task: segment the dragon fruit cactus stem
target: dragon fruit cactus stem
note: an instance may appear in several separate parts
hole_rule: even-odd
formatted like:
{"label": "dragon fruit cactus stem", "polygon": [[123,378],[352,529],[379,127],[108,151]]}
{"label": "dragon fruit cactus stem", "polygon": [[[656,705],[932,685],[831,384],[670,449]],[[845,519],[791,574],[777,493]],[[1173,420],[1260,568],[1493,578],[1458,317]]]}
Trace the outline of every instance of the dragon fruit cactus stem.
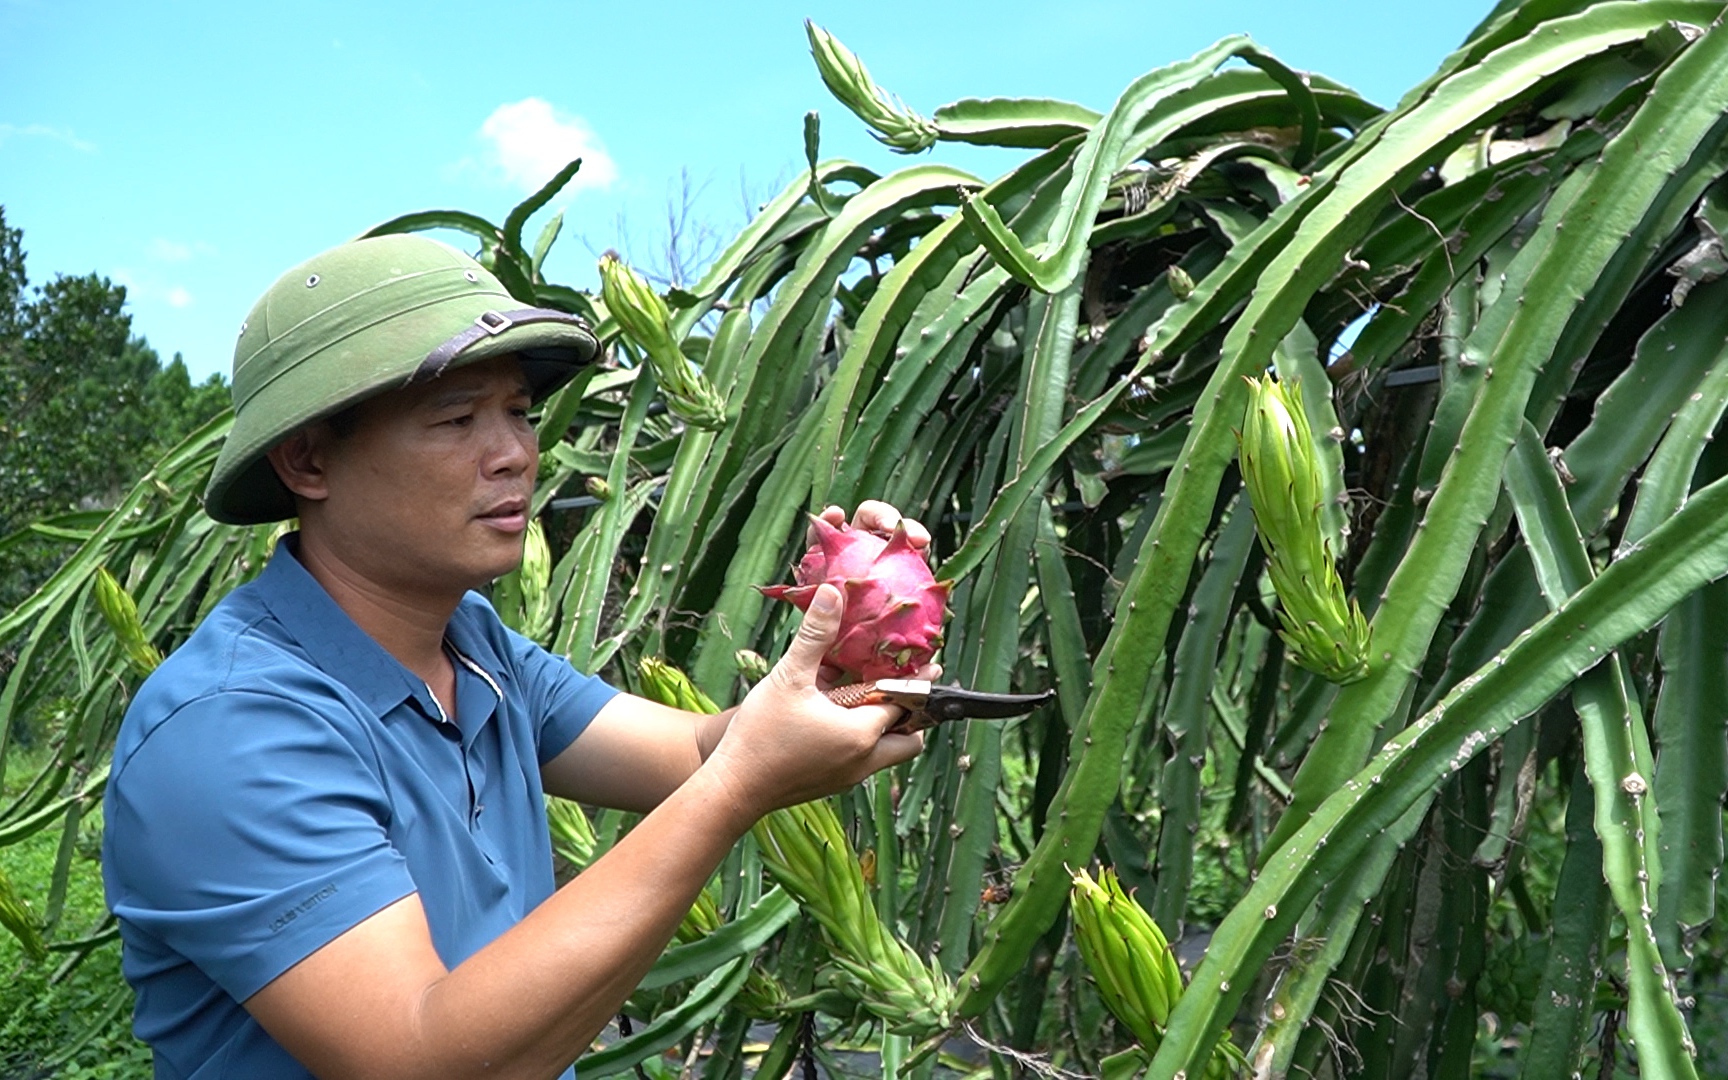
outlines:
{"label": "dragon fruit cactus stem", "polygon": [[942,643],[942,626],[952,582],[937,582],[922,554],[913,546],[902,524],[887,538],[811,516],[817,543],[807,551],[793,573],[797,584],[760,587],[763,594],[807,610],[818,587],[825,582],[839,587],[846,601],[840,632],[826,659],[831,665],[862,681],[910,676],[928,662]]}

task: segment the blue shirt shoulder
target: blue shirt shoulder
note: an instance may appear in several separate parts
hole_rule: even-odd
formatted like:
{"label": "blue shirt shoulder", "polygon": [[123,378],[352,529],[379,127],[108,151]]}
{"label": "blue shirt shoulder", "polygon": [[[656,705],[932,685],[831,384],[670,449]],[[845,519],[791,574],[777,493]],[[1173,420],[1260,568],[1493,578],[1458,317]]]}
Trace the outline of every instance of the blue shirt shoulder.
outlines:
{"label": "blue shirt shoulder", "polygon": [[457,670],[457,715],[446,718],[428,688],[359,628],[299,564],[286,541],[258,580],[231,593],[141,687],[121,726],[106,795],[103,865],[109,903],[120,921],[125,975],[137,992],[135,1030],[155,1051],[158,1077],[309,1076],[253,1022],[241,1003],[291,966],[387,905],[418,892],[439,956],[452,968],[491,941],[549,896],[554,884],[538,768],[569,746],[616,691],[504,627],[485,600],[470,593],[452,618],[445,640]]}

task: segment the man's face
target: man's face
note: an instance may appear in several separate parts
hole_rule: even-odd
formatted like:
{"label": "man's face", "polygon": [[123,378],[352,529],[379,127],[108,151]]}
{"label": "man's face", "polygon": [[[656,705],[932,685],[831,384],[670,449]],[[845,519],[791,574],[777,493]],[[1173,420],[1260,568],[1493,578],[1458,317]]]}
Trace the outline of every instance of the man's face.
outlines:
{"label": "man's face", "polygon": [[324,497],[302,504],[302,527],[372,583],[394,590],[437,593],[480,587],[519,564],[538,459],[537,438],[527,418],[531,392],[515,357],[504,356],[457,368],[430,382],[370,398],[356,408],[354,429],[340,436],[325,426],[308,434],[322,471]]}

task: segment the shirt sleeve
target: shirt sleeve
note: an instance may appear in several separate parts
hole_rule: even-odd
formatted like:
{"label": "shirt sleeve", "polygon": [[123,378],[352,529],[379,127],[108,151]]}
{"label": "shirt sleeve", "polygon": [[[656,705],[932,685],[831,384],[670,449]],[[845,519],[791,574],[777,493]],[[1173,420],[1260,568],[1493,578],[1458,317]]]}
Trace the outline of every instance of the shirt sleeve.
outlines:
{"label": "shirt sleeve", "polygon": [[536,721],[536,744],[539,764],[543,766],[572,744],[599,711],[620,692],[599,678],[577,671],[567,658],[552,653],[531,640],[505,628],[513,663],[527,699],[529,714]]}
{"label": "shirt sleeve", "polygon": [[116,770],[105,797],[111,897],[114,914],[190,960],[237,1001],[243,1001],[295,964],[381,909],[416,891],[404,859],[388,840],[389,806],[382,780],[368,756],[344,737],[334,722],[303,702],[282,695],[253,691],[227,691],[193,700],[165,719]]}

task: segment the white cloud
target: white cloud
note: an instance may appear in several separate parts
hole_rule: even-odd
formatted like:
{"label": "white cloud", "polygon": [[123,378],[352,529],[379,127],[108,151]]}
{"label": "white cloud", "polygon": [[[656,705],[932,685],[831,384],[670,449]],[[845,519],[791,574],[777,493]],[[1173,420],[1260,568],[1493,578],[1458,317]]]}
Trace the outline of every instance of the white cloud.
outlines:
{"label": "white cloud", "polygon": [[543,99],[532,97],[497,107],[481,126],[480,135],[486,143],[485,165],[507,182],[529,193],[536,191],[572,160],[581,157],[583,165],[564,190],[569,193],[585,188],[608,188],[618,177],[616,165],[596,133],[583,118],[562,112]]}
{"label": "white cloud", "polygon": [[79,138],[69,129],[54,127],[42,124],[32,124],[20,125],[9,123],[0,123],[0,145],[12,137],[45,138],[60,142],[82,152],[95,152],[97,148],[94,144]]}
{"label": "white cloud", "polygon": [[122,266],[113,269],[109,274],[110,279],[127,290],[129,303],[135,308],[141,304],[165,304],[176,309],[182,309],[190,306],[196,301],[193,295],[183,284],[166,285],[154,271],[146,269],[141,272]]}

